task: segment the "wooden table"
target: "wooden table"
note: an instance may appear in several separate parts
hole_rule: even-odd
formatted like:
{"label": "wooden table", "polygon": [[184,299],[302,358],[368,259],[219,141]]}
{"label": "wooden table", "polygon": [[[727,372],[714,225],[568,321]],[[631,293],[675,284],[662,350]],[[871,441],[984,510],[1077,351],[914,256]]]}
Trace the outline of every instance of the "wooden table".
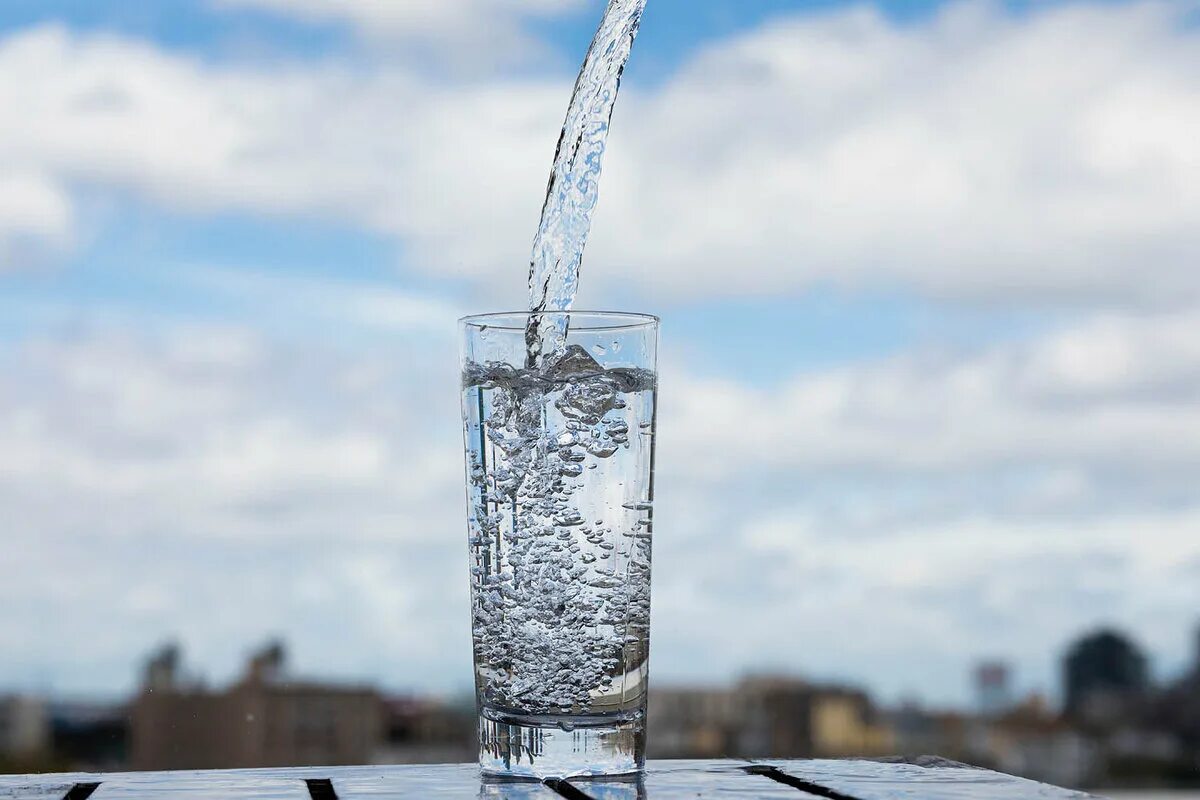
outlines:
{"label": "wooden table", "polygon": [[1087,795],[934,758],[926,757],[905,761],[827,760],[789,761],[653,761],[638,779],[525,782],[481,779],[475,765],[308,768],[188,772],[0,776],[0,800],[164,800],[168,798],[227,800],[394,800],[405,798],[504,800],[659,800],[670,798],[758,798],[792,800],[1083,800]]}

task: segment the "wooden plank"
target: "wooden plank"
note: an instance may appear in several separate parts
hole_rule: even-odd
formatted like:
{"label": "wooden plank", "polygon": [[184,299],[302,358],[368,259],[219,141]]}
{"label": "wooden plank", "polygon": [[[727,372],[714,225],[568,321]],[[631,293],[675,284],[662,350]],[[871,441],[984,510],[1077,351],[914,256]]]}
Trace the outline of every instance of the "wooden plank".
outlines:
{"label": "wooden plank", "polygon": [[339,800],[407,800],[411,798],[490,800],[561,800],[560,796],[539,783],[531,781],[516,781],[481,780],[479,769],[476,765],[378,767],[328,770]]}
{"label": "wooden plank", "polygon": [[822,800],[817,797],[762,776],[749,774],[743,768],[746,762],[722,761],[653,761],[644,779],[646,800],[665,800],[677,798],[762,798],[784,800]]}
{"label": "wooden plank", "polygon": [[[172,772],[90,775],[0,776],[0,800],[62,800],[73,785],[82,781],[102,784],[90,800],[144,800],[175,797],[222,800],[311,800],[306,780],[329,781],[340,800],[397,800],[415,798],[479,800],[550,800],[573,796],[601,800],[667,800],[671,798],[784,798],[794,800],[1083,800],[1087,795],[937,759],[926,759],[914,764],[861,761],[765,761],[761,762],[713,761],[651,762],[647,774],[639,780],[572,780],[558,792],[535,782],[481,781],[476,765],[271,769],[203,772]],[[747,766],[762,771],[778,770],[773,776],[747,773]]]}
{"label": "wooden plank", "polygon": [[477,795],[463,795],[463,797],[478,798],[482,800],[562,800],[561,795],[540,783],[529,781],[505,781],[494,779],[481,780],[478,776],[476,779]]}
{"label": "wooden plank", "polygon": [[35,776],[31,776],[36,780],[6,781],[0,784],[0,800],[62,800],[74,785],[74,781],[46,780],[37,780]]}
{"label": "wooden plank", "polygon": [[202,798],[216,800],[311,800],[307,786],[302,779],[273,778],[214,772],[173,777],[168,772],[146,777],[131,774],[104,780],[88,800],[166,800],[170,798]]}
{"label": "wooden plank", "polygon": [[85,773],[0,775],[0,800],[62,800],[76,784],[96,783],[101,779],[97,776]]}
{"label": "wooden plank", "polygon": [[[625,778],[600,780],[574,779],[567,782],[592,800],[666,800],[670,798],[735,798],[755,797],[789,800],[822,800],[816,797],[759,776],[749,775],[735,765],[698,761],[686,762],[654,762],[642,779]],[[450,767],[374,768],[336,771],[331,779],[340,800],[400,800],[404,798],[479,798],[483,800],[561,800],[561,795],[536,782],[481,779],[477,767],[465,765]]]}
{"label": "wooden plank", "polygon": [[908,763],[885,763],[863,760],[830,760],[776,761],[768,760],[755,763],[771,766],[797,778],[859,800],[1087,800],[1089,795],[986,770],[938,760],[925,760],[924,765]]}

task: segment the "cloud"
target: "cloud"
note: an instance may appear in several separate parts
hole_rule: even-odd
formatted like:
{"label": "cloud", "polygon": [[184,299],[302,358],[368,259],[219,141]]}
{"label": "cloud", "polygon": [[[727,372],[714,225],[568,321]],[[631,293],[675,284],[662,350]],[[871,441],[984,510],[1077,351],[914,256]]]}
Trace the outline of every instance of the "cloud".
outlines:
{"label": "cloud", "polygon": [[1191,134],[1200,124],[1200,31],[1183,21],[1192,3],[1073,4],[1010,18],[997,4],[955,3],[927,22],[899,26],[867,7],[820,17],[786,19],[707,49],[657,92],[632,94],[622,110],[591,261],[626,265],[620,279],[633,277],[672,294],[762,293],[828,282],[854,289],[892,285],[931,296],[993,301],[1033,298],[1073,302],[1169,302],[1200,290],[1194,267],[1200,210],[1200,140]]}
{"label": "cloud", "polygon": [[[891,697],[937,689],[941,700],[959,701],[971,660],[998,652],[1015,661],[1026,683],[1054,690],[1057,650],[1084,627],[1105,621],[1130,627],[1159,656],[1181,657],[1200,592],[1186,577],[1200,551],[1200,510],[1191,487],[1200,468],[1200,353],[1194,345],[1195,312],[1143,315],[1100,315],[1036,338],[956,352],[904,353],[886,359],[804,374],[771,387],[693,378],[682,369],[665,368],[656,512],[656,623],[661,634],[658,665],[664,677],[700,679],[752,665],[863,680]],[[722,632],[720,653],[705,645],[714,629]]]}
{"label": "cloud", "polygon": [[[656,87],[631,86],[620,108],[585,290],[657,293],[660,299],[784,293],[819,284],[890,288],[963,302],[1071,302],[1077,323],[1023,341],[909,353],[776,379],[771,387],[695,377],[684,363],[664,366],[656,553],[656,673],[668,678],[770,665],[863,677],[895,693],[909,686],[954,695],[967,659],[980,651],[1013,653],[1026,674],[1049,681],[1046,648],[1104,616],[1141,629],[1156,653],[1178,652],[1196,597],[1200,368],[1194,253],[1199,252],[1198,30],[1181,25],[1177,4],[1071,5],[1012,18],[976,2],[900,27],[867,10],[791,18],[705,49]],[[354,281],[280,279],[250,270],[196,268],[177,275],[210,295],[263,298],[319,332],[286,345],[239,327],[97,329],[0,345],[0,500],[7,522],[0,639],[25,644],[10,676],[61,660],[61,641],[82,643],[56,679],[71,687],[111,687],[152,640],[177,632],[213,673],[234,668],[242,647],[272,630],[290,638],[302,667],[404,681],[469,682],[455,360],[450,340],[432,333],[454,306]],[[77,34],[51,25],[0,38],[0,183],[0,268],[25,268],[85,239],[91,196],[127,197],[187,214],[289,215],[385,233],[403,246],[408,266],[516,295],[569,85],[559,80],[507,76],[437,82],[396,61],[260,65],[202,60],[120,37]],[[313,343],[350,320],[372,331],[404,332],[349,353]]]}
{"label": "cloud", "polygon": [[393,283],[300,276],[293,273],[272,273],[250,268],[235,268],[206,265],[193,265],[176,269],[172,279],[225,301],[237,301],[259,309],[270,309],[273,316],[291,325],[312,325],[326,331],[332,327],[342,330],[364,329],[375,335],[381,333],[410,333],[436,336],[447,332],[452,321],[467,314],[465,308],[437,297],[398,289]]}
{"label": "cloud", "polygon": [[582,0],[407,0],[397,3],[380,0],[212,0],[213,5],[221,9],[251,8],[288,16],[312,23],[338,23],[348,25],[367,40],[395,44],[432,46],[433,52],[448,47],[460,58],[473,50],[475,58],[484,57],[488,53],[529,57],[531,51],[541,53],[543,45],[525,33],[524,24],[532,18],[557,16],[580,7]]}
{"label": "cloud", "polygon": [[[881,361],[847,366],[794,379],[776,387],[753,387],[721,380],[687,381],[680,386],[665,416],[664,435],[674,436],[673,446],[690,450],[688,462],[699,474],[721,479],[753,463],[816,471],[823,470],[948,473],[1039,464],[1069,469],[1082,465],[1139,473],[1174,470],[1193,471],[1200,466],[1200,347],[1191,333],[1200,322],[1200,316],[1193,310],[1145,315],[1101,314],[1043,337],[966,352],[909,352]],[[700,448],[716,447],[724,454],[718,462],[700,458]],[[692,438],[692,431],[708,429],[706,437]]]}
{"label": "cloud", "polygon": [[[59,663],[59,687],[108,690],[130,678],[137,655],[159,638],[177,634],[199,652],[209,672],[234,665],[241,649],[274,629],[288,636],[326,670],[385,677],[394,685],[416,680],[467,640],[438,636],[438,629],[467,616],[461,545],[462,501],[454,355],[450,344],[409,339],[380,353],[348,359],[332,351],[275,345],[241,328],[177,328],[156,338],[113,330],[36,340],[6,348],[0,388],[0,504],[6,511],[5,579],[0,589],[0,639],[22,643],[22,656],[7,666],[4,680],[45,663]],[[63,636],[90,643],[69,664],[60,658]],[[355,656],[336,655],[349,639]]]}
{"label": "cloud", "polygon": [[[436,368],[431,353],[444,357],[445,395],[454,400],[453,350],[447,342],[433,348],[412,338],[389,352],[400,361],[386,372],[339,362],[334,355],[272,352],[252,333],[238,329],[203,328],[176,332],[153,344],[133,335],[104,334],[71,341],[30,342],[22,347],[7,387],[6,443],[0,461],[5,476],[33,488],[56,484],[82,493],[119,494],[129,490],[145,496],[177,496],[176,501],[204,503],[213,498],[264,506],[280,499],[299,500],[314,492],[351,495],[382,480],[398,484],[387,491],[397,499],[426,485],[427,471],[396,481],[409,459],[394,449],[403,445],[414,452],[425,443],[428,421],[375,405],[384,394],[397,402],[424,395],[424,390],[405,382]],[[440,420],[456,430],[457,417],[445,410]],[[458,462],[445,455],[428,462],[432,465]],[[386,424],[394,428],[386,438],[376,426]],[[348,412],[357,397],[365,406]]]}
{"label": "cloud", "polygon": [[[727,525],[701,541],[674,542],[667,524],[656,526],[656,618],[659,652],[691,653],[694,658],[659,658],[660,677],[708,679],[713,671],[735,672],[751,665],[863,682],[889,699],[915,694],[941,702],[961,701],[975,660],[999,654],[1015,663],[1020,687],[1057,689],[1057,659],[1068,642],[1086,628],[1103,623],[1126,626],[1157,655],[1183,655],[1198,595],[1181,566],[1200,551],[1200,517],[1196,510],[1111,516],[1104,518],[997,519],[984,516],[893,524],[870,540],[847,534],[812,513],[810,505],[791,505],[761,512],[740,507],[740,520],[721,517]],[[712,631],[720,631],[721,648],[711,648]]]}
{"label": "cloud", "polygon": [[[298,216],[330,222],[347,222],[393,235],[414,247],[414,264],[434,272],[472,272],[484,261],[495,263],[505,255],[488,251],[503,232],[533,227],[564,92],[549,83],[467,85],[448,90],[425,84],[399,67],[368,76],[336,66],[271,70],[213,66],[117,37],[81,37],[53,25],[17,33],[0,42],[0,106],[21,115],[0,128],[0,164],[38,171],[50,184],[137,197],[175,211],[200,214],[224,212]],[[0,219],[0,232],[21,224],[30,212],[19,208]],[[5,259],[0,268],[21,265]]]}
{"label": "cloud", "polygon": [[[867,8],[818,16],[781,17],[759,30],[704,47],[658,87],[629,86],[620,106],[584,292],[641,291],[669,298],[784,292],[831,283],[854,288],[883,286],[952,299],[1158,305],[1195,300],[1200,194],[1200,101],[1200,31],[1184,22],[1187,4],[1144,2],[1118,5],[1071,4],[1011,18],[988,4],[958,2],[930,20],[899,26]],[[268,66],[205,62],[126,39],[77,35],[51,26],[15,33],[0,43],[0,107],[22,111],[0,130],[0,164],[21,164],[49,186],[122,190],[181,211],[296,215],[350,223],[395,237],[415,268],[509,288],[526,260],[554,141],[570,89],[565,81],[503,76],[457,82],[433,79],[391,61]],[[384,14],[380,5],[338,4],[345,14]],[[69,229],[73,206],[60,204],[55,231]]]}
{"label": "cloud", "polygon": [[14,171],[6,174],[0,174],[0,265],[40,265],[46,258],[63,253],[71,241],[75,222],[71,199],[61,187],[42,175]]}
{"label": "cloud", "polygon": [[[1200,511],[1193,493],[1200,452],[1200,357],[1190,335],[1196,314],[1103,315],[1031,340],[930,356],[914,353],[800,376],[772,390],[694,378],[683,365],[666,365],[656,489],[655,670],[662,680],[719,678],[747,668],[773,667],[863,680],[891,697],[910,689],[953,701],[971,659],[999,651],[1014,658],[1025,680],[1051,687],[1054,650],[1085,625],[1111,620],[1135,628],[1156,654],[1181,653],[1199,590],[1189,576],[1200,556]],[[56,680],[73,688],[108,688],[130,676],[137,653],[162,636],[180,635],[206,671],[218,677],[235,669],[242,648],[272,631],[288,636],[305,671],[365,676],[391,685],[466,686],[468,660],[460,430],[453,345],[419,327],[381,347],[343,351],[303,342],[279,343],[239,327],[177,327],[149,335],[102,327],[5,346],[0,359],[0,505],[6,509],[6,578],[0,590],[0,639],[24,643],[5,678],[55,662],[62,640],[76,641],[79,668],[63,665]]]}

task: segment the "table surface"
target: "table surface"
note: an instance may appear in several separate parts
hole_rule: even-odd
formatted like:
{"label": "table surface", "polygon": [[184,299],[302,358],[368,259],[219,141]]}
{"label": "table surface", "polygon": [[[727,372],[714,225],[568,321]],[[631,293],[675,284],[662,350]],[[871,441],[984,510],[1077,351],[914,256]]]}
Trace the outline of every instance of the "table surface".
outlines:
{"label": "table surface", "polygon": [[756,798],[804,800],[1083,800],[1087,795],[931,757],[907,760],[677,761],[652,761],[637,779],[547,781],[543,783],[481,779],[475,765],[302,768],[190,772],[0,776],[0,800],[148,800],[160,798],[210,798],[214,800],[394,800],[405,798],[500,800],[664,800],[668,798]]}

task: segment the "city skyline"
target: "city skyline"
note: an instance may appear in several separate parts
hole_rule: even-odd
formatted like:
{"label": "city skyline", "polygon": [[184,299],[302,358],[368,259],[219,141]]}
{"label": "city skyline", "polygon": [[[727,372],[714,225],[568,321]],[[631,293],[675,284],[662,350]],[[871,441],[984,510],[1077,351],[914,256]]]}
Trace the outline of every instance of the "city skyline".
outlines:
{"label": "city skyline", "polygon": [[[925,753],[1069,787],[1195,786],[1195,755],[1200,744],[1200,627],[1196,653],[1187,673],[1162,684],[1151,679],[1144,654],[1121,630],[1097,629],[1078,633],[1059,661],[1065,690],[1061,709],[1037,693],[1022,697],[1012,691],[1008,666],[996,660],[980,662],[972,673],[978,693],[974,708],[955,709],[879,704],[869,689],[840,683],[811,682],[791,675],[746,675],[722,685],[654,686],[648,707],[652,758],[856,758]],[[189,668],[187,653],[173,643],[159,647],[142,658],[137,688],[119,701],[86,703],[0,694],[0,771],[216,769],[345,764],[460,763],[474,754],[476,720],[472,699],[390,693],[370,684],[330,681],[294,670],[284,641],[266,640],[250,651],[238,676],[226,685],[212,685]]]}
{"label": "city skyline", "polygon": [[[834,675],[818,676],[804,673],[802,669],[748,669],[724,679],[661,681],[663,690],[671,691],[717,689],[748,680],[781,679],[818,686],[843,687],[879,698],[884,706],[905,707],[913,704],[943,711],[988,715],[1002,712],[1034,700],[1068,708],[1070,701],[1069,678],[1063,667],[1081,643],[1112,636],[1131,645],[1142,658],[1146,686],[1163,687],[1200,673],[1200,622],[1189,632],[1193,648],[1189,658],[1175,672],[1157,669],[1153,659],[1139,644],[1136,635],[1106,625],[1078,631],[1054,653],[1056,680],[1050,685],[1032,685],[1001,654],[993,653],[965,664],[962,678],[967,688],[956,702],[938,704],[914,692],[895,697],[879,696],[875,687]],[[0,684],[0,696],[31,697],[58,702],[122,702],[128,694],[153,683],[154,664],[169,656],[173,683],[210,692],[237,685],[251,665],[265,653],[290,651],[287,642],[272,635],[258,637],[242,648],[238,668],[227,675],[214,676],[194,667],[186,643],[169,638],[130,656],[131,669],[128,685],[106,694],[73,694],[56,692],[50,685],[30,686]],[[288,659],[287,681],[316,682],[332,680],[345,685],[358,686],[373,685],[386,695],[428,697],[448,702],[467,702],[475,690],[469,683],[433,691],[423,689],[419,683],[392,683],[351,675],[330,675],[306,669]]]}
{"label": "city skyline", "polygon": [[[1200,139],[1200,29],[1190,2],[651,1],[618,110],[579,302],[663,316],[651,665],[654,683],[722,682],[749,671],[785,671],[870,686],[879,698],[966,706],[973,663],[998,655],[1012,664],[1016,686],[1056,687],[1060,652],[1078,631],[1106,624],[1134,632],[1164,678],[1189,664],[1200,597],[1200,351],[1194,333],[1200,320]],[[0,601],[0,686],[112,695],[129,688],[136,653],[177,637],[216,683],[237,674],[247,642],[281,636],[302,670],[436,692],[470,686],[470,646],[455,318],[523,306],[529,246],[572,76],[600,10],[594,0],[415,0],[389,5],[353,0],[174,0],[162,3],[12,0],[0,14],[0,359],[0,505],[6,526]]]}

